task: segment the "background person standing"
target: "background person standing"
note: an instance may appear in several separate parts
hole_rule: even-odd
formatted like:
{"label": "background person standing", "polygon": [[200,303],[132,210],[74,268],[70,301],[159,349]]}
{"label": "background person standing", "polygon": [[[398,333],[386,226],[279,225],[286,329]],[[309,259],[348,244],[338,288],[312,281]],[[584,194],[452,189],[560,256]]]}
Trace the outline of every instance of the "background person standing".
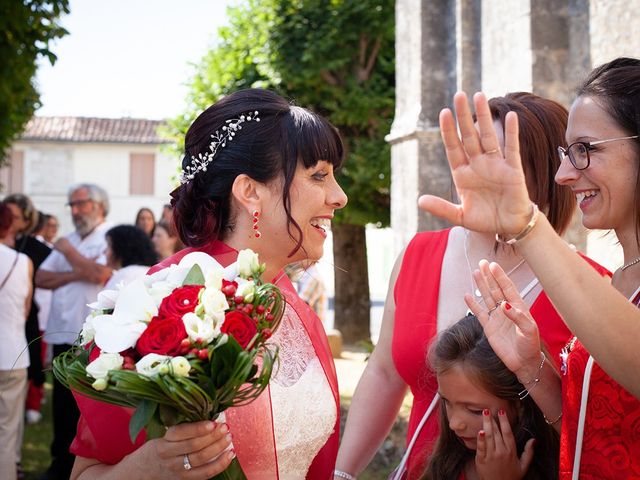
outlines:
{"label": "background person standing", "polygon": [[[105,234],[110,227],[105,221],[109,208],[108,194],[100,187],[93,184],[81,184],[69,188],[68,202],[75,231],[54,243],[55,249],[36,272],[36,286],[53,290],[51,310],[45,337],[46,341],[53,345],[53,356],[58,355],[69,349],[76,339],[88,312],[87,304],[94,300],[111,273],[111,269],[105,266],[104,253],[106,249]],[[75,457],[68,450],[75,435],[79,413],[70,391],[54,379],[53,394],[53,441],[51,447],[52,463],[42,479],[69,479]]]}

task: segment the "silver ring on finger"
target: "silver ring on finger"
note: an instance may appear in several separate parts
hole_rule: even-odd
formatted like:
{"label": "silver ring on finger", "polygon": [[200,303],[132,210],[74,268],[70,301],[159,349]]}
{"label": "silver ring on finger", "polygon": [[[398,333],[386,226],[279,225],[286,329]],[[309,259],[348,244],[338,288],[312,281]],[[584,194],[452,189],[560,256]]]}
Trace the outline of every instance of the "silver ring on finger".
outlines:
{"label": "silver ring on finger", "polygon": [[184,454],[183,459],[183,468],[188,471],[192,469],[193,468],[189,460],[188,454]]}
{"label": "silver ring on finger", "polygon": [[491,316],[491,315],[495,310],[499,308],[502,303],[502,301],[495,303],[495,306],[488,310],[487,314],[489,315],[487,316]]}

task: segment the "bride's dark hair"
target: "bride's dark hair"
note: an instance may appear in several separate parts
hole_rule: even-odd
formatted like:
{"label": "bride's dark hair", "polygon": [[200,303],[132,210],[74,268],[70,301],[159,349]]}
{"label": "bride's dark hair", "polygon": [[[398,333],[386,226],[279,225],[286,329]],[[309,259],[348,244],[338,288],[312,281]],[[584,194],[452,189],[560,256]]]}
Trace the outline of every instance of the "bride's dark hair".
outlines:
{"label": "bride's dark hair", "polygon": [[291,216],[290,188],[298,163],[307,168],[313,167],[320,160],[328,161],[337,169],[341,166],[344,154],[343,143],[337,130],[323,117],[306,109],[292,105],[276,93],[261,89],[246,89],[226,96],[199,115],[190,127],[185,138],[185,156],[182,163],[183,169],[191,163],[191,157],[208,153],[212,134],[226,125],[227,120],[236,119],[250,112],[258,111],[259,122],[252,121],[243,123],[242,128],[225,147],[219,149],[205,171],[198,172],[192,180],[173,191],[171,204],[174,208],[174,223],[181,239],[186,246],[200,246],[214,239],[222,239],[225,231],[234,229],[230,208],[231,188],[236,177],[242,173],[259,182],[267,183],[278,178],[283,178],[282,198],[288,221],[288,234],[296,243],[292,255],[302,246],[302,230]]}
{"label": "bride's dark hair", "polygon": [[[543,414],[529,395],[520,401],[518,395],[524,388],[515,375],[504,364],[495,353],[489,343],[477,318],[471,314],[464,318],[439,334],[436,341],[429,349],[428,357],[431,367],[436,374],[444,373],[455,365],[461,365],[467,375],[471,377],[473,382],[488,393],[511,402],[518,413],[513,429],[518,455],[522,454],[526,442],[532,437],[536,439],[533,461],[522,480],[552,480],[558,478],[559,466],[559,435],[545,420]],[[467,462],[473,461],[475,451],[468,449],[449,427],[446,409],[441,400],[439,408],[440,414],[439,424],[440,433],[422,480],[447,480],[459,478]]]}

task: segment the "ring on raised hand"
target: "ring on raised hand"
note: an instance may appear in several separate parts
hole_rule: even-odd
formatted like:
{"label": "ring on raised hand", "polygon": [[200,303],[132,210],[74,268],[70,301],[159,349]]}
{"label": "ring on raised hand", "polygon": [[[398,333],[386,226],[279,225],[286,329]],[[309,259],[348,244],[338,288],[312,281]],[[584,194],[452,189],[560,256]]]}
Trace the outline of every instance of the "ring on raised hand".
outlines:
{"label": "ring on raised hand", "polygon": [[501,150],[498,148],[493,149],[488,151],[483,152],[486,154],[490,154],[497,153]]}
{"label": "ring on raised hand", "polygon": [[488,316],[490,316],[492,312],[499,308],[502,303],[502,301],[495,303],[495,306],[488,310]]}
{"label": "ring on raised hand", "polygon": [[190,470],[193,468],[189,461],[188,454],[184,454],[183,459],[183,468],[188,471],[189,470]]}

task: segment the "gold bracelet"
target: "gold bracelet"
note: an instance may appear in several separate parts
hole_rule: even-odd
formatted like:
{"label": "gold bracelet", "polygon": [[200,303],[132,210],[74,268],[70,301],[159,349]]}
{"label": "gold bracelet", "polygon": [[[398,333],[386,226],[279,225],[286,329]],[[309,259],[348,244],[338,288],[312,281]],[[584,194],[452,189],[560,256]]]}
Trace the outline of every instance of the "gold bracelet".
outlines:
{"label": "gold bracelet", "polygon": [[514,237],[510,239],[505,239],[502,235],[497,233],[495,237],[498,242],[507,244],[512,245],[520,241],[528,235],[536,224],[539,216],[539,210],[537,205],[532,202],[532,214],[530,219],[527,225]]}
{"label": "gold bracelet", "polygon": [[555,424],[562,418],[563,414],[562,411],[560,414],[555,420],[551,421],[547,419],[547,418],[543,413],[543,417],[546,423],[551,426]]}

